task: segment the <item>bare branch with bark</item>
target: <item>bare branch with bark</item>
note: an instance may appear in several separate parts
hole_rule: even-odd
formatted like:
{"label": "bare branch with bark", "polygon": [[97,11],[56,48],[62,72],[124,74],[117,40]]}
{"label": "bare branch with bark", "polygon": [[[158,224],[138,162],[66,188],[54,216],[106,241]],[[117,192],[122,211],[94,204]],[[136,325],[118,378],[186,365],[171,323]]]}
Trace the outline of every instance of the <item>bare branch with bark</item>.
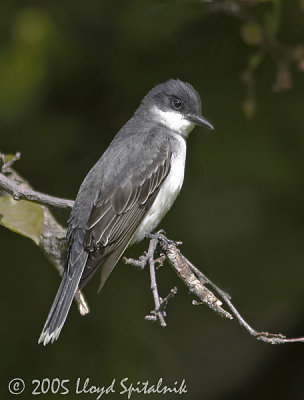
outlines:
{"label": "bare branch with bark", "polygon": [[[160,247],[164,254],[161,254],[162,264],[165,258],[184,284],[188,287],[190,294],[195,296],[199,301],[193,299],[192,304],[195,305],[205,304],[214,311],[221,316],[230,319],[236,318],[240,324],[255,338],[266,343],[275,344],[279,344],[297,342],[304,342],[304,337],[294,338],[287,338],[283,335],[257,331],[250,326],[241,315],[231,301],[231,297],[225,292],[217,286],[187,259],[181,252],[178,247],[182,242],[175,242],[169,239],[161,231],[148,237],[150,240],[149,251],[137,260],[124,258],[124,262],[143,269],[146,264],[153,265],[155,271],[155,264],[158,263],[159,257],[156,253],[158,247]],[[151,276],[151,285],[154,289],[153,297],[157,294],[159,300],[154,302],[155,308],[148,314],[156,317],[152,318],[144,318],[154,321],[158,321],[162,327],[167,325],[163,323],[164,314],[162,312],[162,304],[167,303],[166,298],[164,301],[158,294],[158,290],[156,282],[156,277]],[[225,304],[229,307],[231,314],[221,307],[222,303],[217,297],[221,298]],[[217,295],[217,296],[205,286],[209,285]],[[171,297],[176,294],[177,290],[175,287],[170,293],[174,293]]]}
{"label": "bare branch with bark", "polygon": [[[27,182],[27,185],[22,185],[23,182],[26,182],[19,176],[13,175],[13,171],[11,168],[14,162],[20,158],[20,153],[16,153],[13,159],[5,163],[4,161],[4,154],[0,155],[1,164],[0,165],[2,173],[0,171],[0,188],[4,191],[12,196],[16,200],[27,200],[41,205],[45,205],[58,208],[69,209],[73,208],[74,201],[72,200],[64,199],[52,196],[42,193],[33,190]],[[5,175],[9,173],[9,177]]]}
{"label": "bare branch with bark", "polygon": [[[61,226],[57,221],[46,205],[59,208],[71,208],[73,204],[73,200],[67,200],[47,195],[34,191],[28,182],[15,171],[11,168],[14,162],[20,158],[20,153],[16,153],[12,160],[5,162],[4,155],[0,155],[0,195],[4,196],[11,195],[17,201],[22,199],[40,204],[43,214],[43,225],[39,240],[39,247],[46,257],[62,277],[65,268],[67,243],[66,238],[66,229]],[[80,313],[85,316],[89,311],[89,307],[81,291],[75,292],[75,299]]]}
{"label": "bare branch with bark", "polygon": [[[161,232],[146,236],[150,239],[148,251],[137,259],[123,258],[124,262],[143,270],[148,263],[149,266],[151,285],[154,303],[154,307],[144,319],[157,322],[164,328],[167,324],[165,320],[167,303],[178,293],[175,286],[164,299],[160,297],[156,277],[156,270],[167,261],[190,292],[197,300],[192,301],[193,305],[205,304],[220,316],[230,319],[236,318],[240,324],[255,338],[266,343],[277,344],[300,342],[304,342],[304,337],[294,338],[287,338],[283,335],[257,331],[248,324],[238,311],[231,301],[231,297],[217,286],[186,258],[178,247],[183,243],[170,240]],[[64,270],[66,251],[65,229],[57,222],[46,206],[47,205],[60,208],[70,208],[74,201],[61,199],[36,192],[30,186],[21,176],[11,169],[13,162],[20,158],[20,154],[17,153],[13,160],[6,164],[4,156],[0,154],[0,186],[0,195],[4,193],[14,196],[15,200],[24,199],[41,204],[44,216],[44,225],[41,233],[39,246],[61,276]],[[90,311],[81,291],[76,291],[75,298],[80,312],[83,316]],[[229,307],[230,313],[222,307],[222,301]]]}

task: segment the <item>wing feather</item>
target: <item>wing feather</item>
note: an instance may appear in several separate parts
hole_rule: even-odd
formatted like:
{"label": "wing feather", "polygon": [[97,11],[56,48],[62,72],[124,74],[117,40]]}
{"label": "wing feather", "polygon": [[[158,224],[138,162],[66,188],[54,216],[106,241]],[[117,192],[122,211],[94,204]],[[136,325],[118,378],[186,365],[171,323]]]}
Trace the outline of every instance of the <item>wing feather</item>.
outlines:
{"label": "wing feather", "polygon": [[111,205],[109,205],[109,202],[106,202],[106,203],[99,206],[94,210],[92,210],[87,226],[87,229],[92,229],[101,219],[105,217],[106,214],[110,211],[111,207]]}
{"label": "wing feather", "polygon": [[[101,264],[103,270],[103,264],[107,264],[106,271],[102,271],[102,285],[120,257],[122,253],[131,240],[137,228],[152,204],[158,193],[161,184],[168,174],[170,169],[170,163],[171,155],[168,144],[164,143],[154,155],[151,160],[143,160],[143,164],[136,172],[133,176],[129,176],[106,193],[100,192],[93,207],[89,217],[84,236],[84,246],[90,253],[89,259],[81,280],[81,288],[90,279],[97,267]],[[115,252],[116,256],[111,257],[112,262],[110,264],[106,262],[107,258]]]}

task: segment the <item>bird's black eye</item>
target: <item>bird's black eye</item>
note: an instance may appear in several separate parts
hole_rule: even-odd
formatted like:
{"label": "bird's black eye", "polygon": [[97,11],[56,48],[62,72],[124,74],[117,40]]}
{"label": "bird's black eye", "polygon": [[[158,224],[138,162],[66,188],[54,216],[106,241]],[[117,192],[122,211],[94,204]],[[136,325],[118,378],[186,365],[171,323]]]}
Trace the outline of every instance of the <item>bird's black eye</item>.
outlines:
{"label": "bird's black eye", "polygon": [[179,110],[181,109],[183,105],[182,101],[181,101],[177,99],[173,99],[172,101],[172,105],[175,110]]}

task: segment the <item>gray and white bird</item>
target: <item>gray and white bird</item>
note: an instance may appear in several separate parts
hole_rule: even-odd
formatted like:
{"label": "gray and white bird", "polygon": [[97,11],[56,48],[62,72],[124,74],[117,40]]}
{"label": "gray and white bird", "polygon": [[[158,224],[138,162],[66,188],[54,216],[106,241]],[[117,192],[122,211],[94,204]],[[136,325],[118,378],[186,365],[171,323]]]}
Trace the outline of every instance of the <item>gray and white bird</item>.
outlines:
{"label": "gray and white bird", "polygon": [[140,241],[157,226],[174,202],[183,184],[186,153],[186,139],[196,124],[213,130],[212,126],[202,115],[200,95],[189,83],[171,79],[155,87],[146,95],[130,120],[122,127],[100,159],[92,168],[81,185],[68,221],[67,236],[69,243],[66,269],[39,340],[44,345],[57,339],[64,324],[76,291],[84,287],[99,267],[101,268],[101,277],[100,290],[125,250],[130,244]]}

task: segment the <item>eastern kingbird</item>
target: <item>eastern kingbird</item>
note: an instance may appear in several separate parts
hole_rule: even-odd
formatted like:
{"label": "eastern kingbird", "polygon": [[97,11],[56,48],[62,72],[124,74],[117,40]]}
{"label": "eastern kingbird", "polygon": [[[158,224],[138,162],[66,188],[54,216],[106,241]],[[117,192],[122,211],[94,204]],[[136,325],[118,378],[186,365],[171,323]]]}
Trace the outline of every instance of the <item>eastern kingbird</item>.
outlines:
{"label": "eastern kingbird", "polygon": [[69,243],[66,269],[39,340],[44,345],[57,339],[64,324],[77,288],[82,289],[92,277],[96,270],[101,266],[101,275],[100,290],[128,245],[140,241],[157,226],[174,202],[183,184],[186,153],[186,139],[195,125],[200,125],[212,130],[212,126],[201,114],[201,102],[199,93],[188,83],[172,79],[155,87],[146,95],[130,120],[122,127],[100,159],[92,168],[81,185],[68,221],[67,238]]}

